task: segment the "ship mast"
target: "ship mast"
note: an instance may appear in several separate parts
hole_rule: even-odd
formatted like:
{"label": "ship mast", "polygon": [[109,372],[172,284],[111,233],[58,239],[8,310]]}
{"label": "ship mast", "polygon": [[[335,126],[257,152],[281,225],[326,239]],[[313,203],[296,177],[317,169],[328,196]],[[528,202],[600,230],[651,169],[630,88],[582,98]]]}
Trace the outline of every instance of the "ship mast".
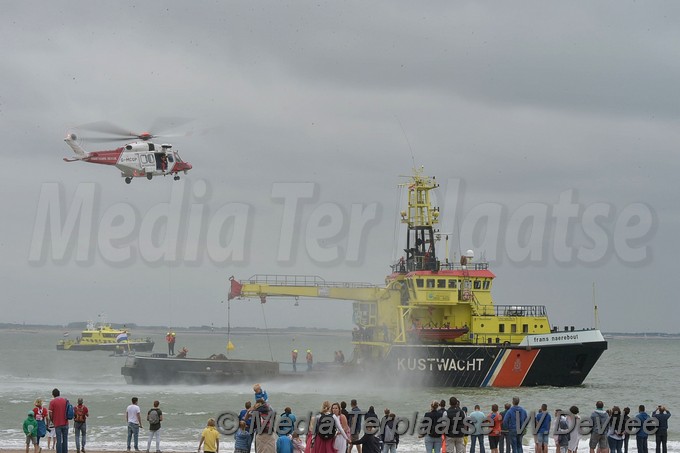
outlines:
{"label": "ship mast", "polygon": [[401,212],[401,222],[407,225],[406,252],[406,271],[423,270],[438,270],[439,266],[436,255],[435,244],[435,232],[434,225],[438,224],[439,209],[432,207],[430,195],[430,191],[438,187],[434,177],[423,176],[424,169],[421,165],[421,169],[414,169],[413,175],[409,177],[409,182],[399,185],[408,189],[408,203],[407,210]]}

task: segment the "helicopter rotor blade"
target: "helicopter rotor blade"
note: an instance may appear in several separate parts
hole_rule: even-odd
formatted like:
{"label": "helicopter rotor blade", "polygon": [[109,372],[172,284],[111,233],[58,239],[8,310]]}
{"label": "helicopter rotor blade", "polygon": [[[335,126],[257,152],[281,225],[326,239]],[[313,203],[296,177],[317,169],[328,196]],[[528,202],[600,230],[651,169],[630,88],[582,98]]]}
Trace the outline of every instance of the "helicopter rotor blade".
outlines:
{"label": "helicopter rotor blade", "polygon": [[105,121],[99,121],[85,124],[77,127],[77,129],[88,130],[88,131],[104,133],[113,134],[123,137],[130,138],[136,138],[139,134],[125,129],[112,123]]}
{"label": "helicopter rotor blade", "polygon": [[79,136],[78,138],[84,142],[93,143],[109,143],[114,142],[129,141],[136,137],[85,137]]}

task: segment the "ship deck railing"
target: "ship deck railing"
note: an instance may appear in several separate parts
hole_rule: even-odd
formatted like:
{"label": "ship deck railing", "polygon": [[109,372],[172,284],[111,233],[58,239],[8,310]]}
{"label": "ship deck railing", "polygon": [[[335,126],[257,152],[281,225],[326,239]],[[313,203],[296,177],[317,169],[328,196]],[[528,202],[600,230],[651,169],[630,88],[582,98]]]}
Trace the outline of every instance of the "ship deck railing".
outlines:
{"label": "ship deck railing", "polygon": [[392,272],[397,273],[405,273],[424,270],[428,271],[451,270],[488,270],[489,266],[489,262],[473,262],[463,265],[453,262],[442,262],[435,260],[429,259],[423,256],[415,256],[404,261],[400,261],[393,265],[391,265]]}
{"label": "ship deck railing", "polygon": [[315,287],[359,288],[374,288],[378,286],[372,283],[360,282],[337,282],[327,281],[320,277],[315,275],[291,275],[269,274],[257,274],[250,277],[247,281],[250,284],[261,284],[273,286],[292,286]]}

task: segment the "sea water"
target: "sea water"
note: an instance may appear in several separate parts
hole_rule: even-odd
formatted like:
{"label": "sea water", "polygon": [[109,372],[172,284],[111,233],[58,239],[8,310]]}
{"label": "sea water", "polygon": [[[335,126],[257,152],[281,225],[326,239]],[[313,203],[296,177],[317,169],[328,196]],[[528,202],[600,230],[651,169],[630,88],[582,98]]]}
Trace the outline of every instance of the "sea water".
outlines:
{"label": "sea water", "polygon": [[[157,398],[164,413],[161,434],[161,449],[165,451],[194,451],[207,420],[226,411],[238,412],[246,401],[253,399],[252,384],[191,386],[127,385],[120,371],[127,358],[110,356],[106,351],[78,352],[56,350],[56,343],[64,332],[57,330],[0,330],[0,343],[3,349],[0,365],[1,387],[0,434],[4,448],[24,448],[22,424],[37,397],[48,403],[55,386],[73,403],[82,397],[90,411],[87,436],[88,450],[125,450],[127,427],[125,410],[132,396],[137,396],[144,417]],[[470,410],[478,403],[486,413],[495,402],[501,406],[517,395],[527,410],[535,410],[546,402],[550,411],[578,406],[583,417],[591,414],[596,400],[604,400],[606,408],[630,406],[633,416],[639,404],[644,404],[650,413],[658,404],[663,404],[674,414],[669,421],[669,451],[680,453],[680,411],[680,395],[677,382],[680,371],[680,339],[663,339],[626,338],[609,340],[609,347],[582,386],[569,388],[544,387],[503,389],[487,388],[454,388],[440,389],[388,387],[369,377],[362,379],[274,382],[261,381],[270,402],[279,414],[288,405],[299,415],[317,411],[324,400],[349,402],[354,397],[364,411],[372,404],[380,417],[386,407],[400,416],[411,418],[416,411],[420,416],[429,410],[430,401],[456,396]],[[306,349],[311,349],[316,361],[332,361],[335,350],[343,350],[348,360],[351,355],[351,333],[338,331],[266,333],[260,332],[232,334],[231,341],[237,348],[229,353],[230,357],[259,359],[289,362],[291,349],[299,349],[298,370],[304,373]],[[175,351],[187,346],[190,357],[206,357],[214,353],[226,353],[227,336],[223,333],[191,333],[178,331]],[[423,452],[423,441],[416,436],[402,435],[398,451]],[[151,336],[156,342],[155,352],[167,352],[163,331],[136,331],[133,336]],[[222,449],[233,450],[233,437],[222,436]],[[145,450],[148,432],[142,428],[140,432],[140,449]],[[588,453],[587,439],[581,439],[579,451]],[[71,428],[69,440],[70,449],[74,450],[74,440]],[[650,452],[655,448],[652,435],[649,442]],[[635,451],[635,439],[631,438],[630,449]],[[529,445],[531,436],[525,436],[525,444]]]}

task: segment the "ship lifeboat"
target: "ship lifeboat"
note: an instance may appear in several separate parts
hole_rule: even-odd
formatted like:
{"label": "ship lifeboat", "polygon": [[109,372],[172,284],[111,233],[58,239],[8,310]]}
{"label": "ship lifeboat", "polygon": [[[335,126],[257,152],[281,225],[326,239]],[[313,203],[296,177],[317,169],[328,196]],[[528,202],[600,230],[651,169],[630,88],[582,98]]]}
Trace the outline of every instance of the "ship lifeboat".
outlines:
{"label": "ship lifeboat", "polygon": [[469,328],[467,327],[458,328],[442,327],[441,328],[435,327],[419,327],[411,330],[411,334],[422,341],[429,342],[437,342],[449,340],[453,340],[469,332]]}

